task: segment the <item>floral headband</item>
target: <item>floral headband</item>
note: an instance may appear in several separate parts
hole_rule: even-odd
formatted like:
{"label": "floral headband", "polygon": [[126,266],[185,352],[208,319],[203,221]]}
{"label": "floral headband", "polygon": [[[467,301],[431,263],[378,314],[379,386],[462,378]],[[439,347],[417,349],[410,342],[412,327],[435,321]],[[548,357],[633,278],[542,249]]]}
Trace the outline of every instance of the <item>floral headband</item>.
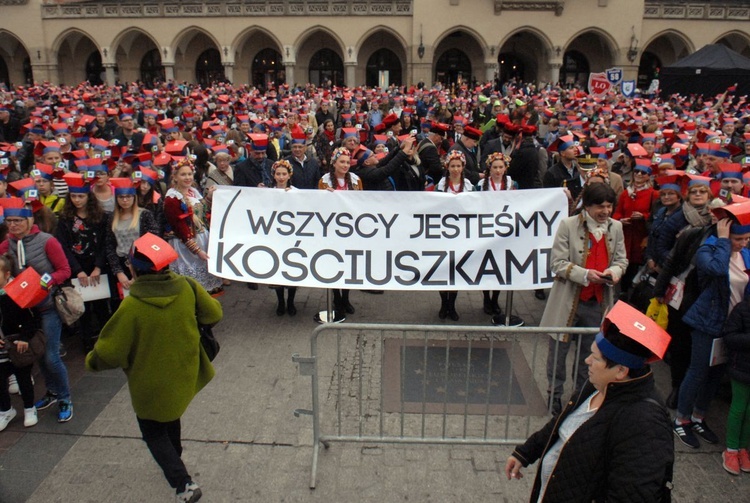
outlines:
{"label": "floral headband", "polygon": [[177,171],[183,167],[187,166],[191,168],[191,170],[195,171],[194,160],[195,157],[192,155],[187,155],[178,161],[175,166],[174,171]]}
{"label": "floral headband", "polygon": [[294,175],[293,174],[293,170],[292,166],[289,161],[285,160],[281,160],[276,162],[275,162],[272,167],[272,173],[276,173],[274,172],[279,168],[286,168],[290,176]]}
{"label": "floral headband", "polygon": [[340,148],[335,149],[332,154],[331,161],[332,164],[336,162],[339,157],[344,156],[350,157],[351,156],[350,152],[347,148],[343,147],[338,147]]}
{"label": "floral headband", "polygon": [[486,166],[490,166],[496,161],[501,161],[507,165],[511,160],[510,156],[506,156],[501,152],[496,152],[489,155],[486,162]]}
{"label": "floral headband", "polygon": [[453,150],[453,151],[448,152],[445,164],[446,164],[446,167],[450,162],[454,160],[459,160],[465,167],[466,163],[466,160],[465,155],[461,152],[457,150]]}

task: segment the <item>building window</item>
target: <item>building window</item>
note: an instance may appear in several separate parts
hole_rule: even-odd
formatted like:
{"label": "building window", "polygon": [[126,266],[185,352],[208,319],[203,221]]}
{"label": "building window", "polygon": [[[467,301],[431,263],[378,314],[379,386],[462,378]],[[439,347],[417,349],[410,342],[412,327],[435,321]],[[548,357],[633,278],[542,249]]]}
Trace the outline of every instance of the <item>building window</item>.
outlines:
{"label": "building window", "polygon": [[499,62],[499,68],[500,72],[499,77],[501,82],[506,82],[513,78],[520,82],[524,82],[525,75],[524,74],[525,67],[523,62],[513,53],[501,53],[498,58]]}
{"label": "building window", "polygon": [[334,86],[344,86],[343,69],[343,62],[340,56],[332,50],[326,48],[318,51],[311,57],[309,68],[309,82],[319,86],[328,86],[329,83]]}
{"label": "building window", "polygon": [[662,66],[660,59],[652,52],[644,52],[641,57],[638,74],[637,87],[643,89],[647,89],[650,85],[653,79],[658,79],[660,69]]}
{"label": "building window", "polygon": [[452,48],[444,52],[437,61],[436,68],[435,81],[440,82],[446,85],[456,84],[458,86],[465,84],[471,84],[472,76],[471,62],[466,54],[458,48]]}
{"label": "building window", "polygon": [[564,56],[563,64],[560,70],[560,82],[564,85],[570,86],[576,84],[586,85],[588,81],[589,71],[589,65],[588,61],[584,55],[577,51],[567,51]]}
{"label": "building window", "polygon": [[270,48],[266,48],[257,53],[253,61],[252,68],[252,82],[255,87],[264,91],[268,90],[272,87],[276,87],[284,83],[284,75],[281,54]]}
{"label": "building window", "polygon": [[382,48],[373,53],[368,60],[366,68],[366,85],[372,87],[378,86],[383,87],[387,87],[392,84],[397,85],[402,85],[402,73],[401,62],[394,52],[386,48]]}
{"label": "building window", "polygon": [[149,86],[153,86],[155,81],[165,81],[165,73],[161,61],[161,56],[158,49],[154,48],[146,53],[141,60],[140,73],[142,82]]}
{"label": "building window", "polygon": [[225,80],[225,76],[220,54],[217,49],[212,48],[205,51],[198,57],[196,64],[196,80],[200,85],[205,87],[210,85],[215,82],[221,82]]}
{"label": "building window", "polygon": [[94,50],[89,56],[86,62],[86,80],[92,85],[100,85],[103,83],[103,79],[102,75],[104,70],[102,64],[101,54],[98,50]]}

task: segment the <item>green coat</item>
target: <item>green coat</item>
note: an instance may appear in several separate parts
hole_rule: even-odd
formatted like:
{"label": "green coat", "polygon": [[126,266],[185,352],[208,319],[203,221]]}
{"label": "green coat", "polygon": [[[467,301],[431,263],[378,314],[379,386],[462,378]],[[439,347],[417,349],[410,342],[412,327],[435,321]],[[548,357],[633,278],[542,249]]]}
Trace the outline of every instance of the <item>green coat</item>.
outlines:
{"label": "green coat", "polygon": [[167,422],[180,418],[194,397],[215,375],[214,368],[202,348],[196,318],[196,294],[197,298],[197,319],[203,324],[216,324],[223,316],[221,304],[213,298],[193,279],[170,272],[163,274],[145,275],[138,277],[131,287],[129,296],[124,299],[119,308],[103,328],[94,349],[86,356],[86,368],[93,371],[122,368],[127,376],[133,409],[139,418]]}

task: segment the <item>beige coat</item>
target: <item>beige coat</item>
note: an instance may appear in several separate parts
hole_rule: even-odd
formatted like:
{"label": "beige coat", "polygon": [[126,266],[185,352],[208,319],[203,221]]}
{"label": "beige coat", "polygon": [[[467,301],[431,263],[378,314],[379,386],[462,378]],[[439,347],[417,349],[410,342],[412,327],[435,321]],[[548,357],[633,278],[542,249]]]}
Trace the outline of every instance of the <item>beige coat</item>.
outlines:
{"label": "beige coat", "polygon": [[[588,255],[588,230],[584,213],[562,220],[555,237],[551,257],[551,271],[554,276],[554,282],[540,323],[541,327],[571,327],[573,323],[586,273],[585,265]],[[628,265],[621,222],[610,218],[606,237],[609,260],[609,267],[615,279],[621,278]],[[605,312],[614,305],[614,287],[604,286]]]}

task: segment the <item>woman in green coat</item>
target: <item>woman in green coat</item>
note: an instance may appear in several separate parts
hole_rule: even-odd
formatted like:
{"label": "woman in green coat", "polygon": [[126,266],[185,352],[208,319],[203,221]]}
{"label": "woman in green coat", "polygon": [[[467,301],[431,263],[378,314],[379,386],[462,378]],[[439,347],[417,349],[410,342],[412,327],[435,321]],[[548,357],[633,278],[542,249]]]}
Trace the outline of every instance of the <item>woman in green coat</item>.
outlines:
{"label": "woman in green coat", "polygon": [[178,501],[194,502],[201,498],[201,490],[192,480],[181,459],[180,418],[194,397],[214,376],[214,369],[202,347],[197,323],[213,325],[222,319],[221,303],[214,299],[192,278],[184,277],[167,270],[167,266],[177,257],[176,252],[162,239],[148,233],[135,241],[129,262],[135,280],[129,294],[102,330],[92,352],[87,355],[86,368],[93,371],[122,368],[127,376],[131,400],[143,438],[169,483],[176,491]]}

